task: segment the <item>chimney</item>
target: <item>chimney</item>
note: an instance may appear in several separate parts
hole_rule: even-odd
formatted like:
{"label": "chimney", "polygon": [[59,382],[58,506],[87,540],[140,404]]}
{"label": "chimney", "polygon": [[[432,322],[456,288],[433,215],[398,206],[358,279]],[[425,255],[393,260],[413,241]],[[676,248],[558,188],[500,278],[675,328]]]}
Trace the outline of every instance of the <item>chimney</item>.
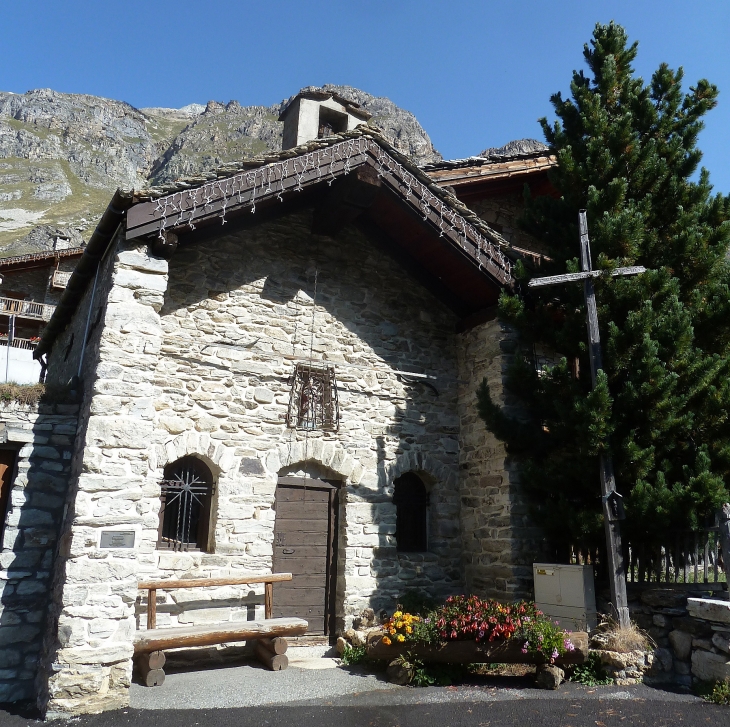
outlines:
{"label": "chimney", "polygon": [[314,90],[300,92],[285,108],[280,115],[279,120],[284,122],[282,149],[286,150],[300,145],[317,138],[324,138],[352,129],[361,124],[367,123],[372,115],[360,108],[359,105],[332,92]]}

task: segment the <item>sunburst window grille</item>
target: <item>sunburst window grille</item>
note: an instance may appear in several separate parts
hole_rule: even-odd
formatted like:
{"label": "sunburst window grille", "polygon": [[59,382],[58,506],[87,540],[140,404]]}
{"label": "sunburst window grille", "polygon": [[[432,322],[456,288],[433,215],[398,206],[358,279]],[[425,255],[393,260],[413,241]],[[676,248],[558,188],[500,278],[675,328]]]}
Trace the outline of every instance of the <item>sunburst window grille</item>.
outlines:
{"label": "sunburst window grille", "polygon": [[167,466],[164,472],[164,478],[161,482],[161,504],[158,547],[176,551],[207,550],[210,527],[213,480],[211,472],[202,461],[194,457],[188,456],[180,459]]}
{"label": "sunburst window grille", "polygon": [[287,421],[289,427],[307,430],[337,431],[339,424],[339,412],[335,371],[333,367],[324,367],[318,368],[305,364],[297,364],[291,382],[291,390]]}

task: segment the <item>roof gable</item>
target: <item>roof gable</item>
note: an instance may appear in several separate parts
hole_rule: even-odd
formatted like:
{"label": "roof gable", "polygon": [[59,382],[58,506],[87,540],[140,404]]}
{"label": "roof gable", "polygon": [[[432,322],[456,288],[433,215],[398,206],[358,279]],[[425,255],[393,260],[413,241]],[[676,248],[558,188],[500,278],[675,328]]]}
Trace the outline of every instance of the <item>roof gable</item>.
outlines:
{"label": "roof gable", "polygon": [[227,169],[216,179],[183,181],[166,194],[150,190],[147,202],[142,199],[127,212],[127,240],[152,235],[164,236],[165,232],[182,233],[219,220],[223,225],[234,216],[244,212],[255,213],[258,204],[286,197],[314,186],[331,182],[365,165],[374,169],[380,182],[414,212],[432,233],[460,252],[468,265],[484,274],[500,287],[513,287],[512,264],[503,251],[509,246],[498,234],[447,191],[442,189],[424,173],[397,152],[371,127],[362,127],[327,140],[319,140],[259,161],[257,167],[226,174]]}

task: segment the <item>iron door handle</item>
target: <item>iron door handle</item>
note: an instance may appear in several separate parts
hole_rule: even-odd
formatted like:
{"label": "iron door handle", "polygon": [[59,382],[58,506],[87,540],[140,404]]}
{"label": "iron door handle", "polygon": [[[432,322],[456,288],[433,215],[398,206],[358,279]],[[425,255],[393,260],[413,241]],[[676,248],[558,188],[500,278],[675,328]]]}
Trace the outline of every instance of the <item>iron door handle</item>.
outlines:
{"label": "iron door handle", "polygon": [[294,549],[290,549],[284,548],[282,552],[284,553],[282,554],[294,554]]}

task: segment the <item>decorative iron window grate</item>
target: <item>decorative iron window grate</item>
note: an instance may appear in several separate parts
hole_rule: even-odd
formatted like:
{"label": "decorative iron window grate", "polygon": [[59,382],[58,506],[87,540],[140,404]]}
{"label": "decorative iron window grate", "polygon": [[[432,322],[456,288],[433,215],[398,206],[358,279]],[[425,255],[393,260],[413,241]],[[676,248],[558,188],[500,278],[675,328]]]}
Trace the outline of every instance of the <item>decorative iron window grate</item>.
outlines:
{"label": "decorative iron window grate", "polygon": [[291,382],[291,390],[287,421],[288,427],[309,430],[337,431],[339,424],[339,411],[335,371],[333,367],[326,367],[316,368],[308,364],[297,364]]}
{"label": "decorative iron window grate", "polygon": [[165,468],[164,478],[161,482],[161,504],[158,546],[176,551],[207,550],[213,490],[212,476],[206,465],[195,457],[183,457]]}

